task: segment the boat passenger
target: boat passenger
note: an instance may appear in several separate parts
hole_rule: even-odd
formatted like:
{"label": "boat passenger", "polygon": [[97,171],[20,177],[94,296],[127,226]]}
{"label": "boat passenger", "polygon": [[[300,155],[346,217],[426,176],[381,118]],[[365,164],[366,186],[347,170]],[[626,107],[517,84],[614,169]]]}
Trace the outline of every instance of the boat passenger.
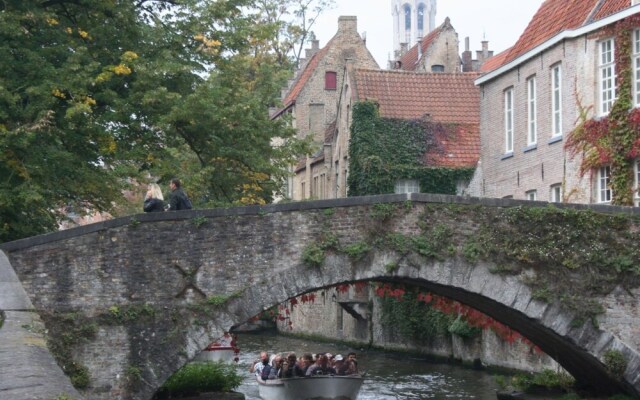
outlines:
{"label": "boat passenger", "polygon": [[353,369],[356,371],[353,373],[358,373],[358,363],[356,357],[356,353],[354,352],[349,352],[347,356],[347,360],[353,363]]}
{"label": "boat passenger", "polygon": [[298,366],[296,354],[292,352],[287,355],[287,358],[283,369],[282,378],[286,378],[301,377],[305,376],[303,371],[299,365]]}
{"label": "boat passenger", "polygon": [[260,359],[255,362],[250,368],[249,371],[250,373],[254,373],[258,376],[261,376],[262,371],[265,366],[269,363],[269,357],[268,352],[264,351],[260,353]]}
{"label": "boat passenger", "polygon": [[309,353],[304,353],[306,354],[303,354],[298,364],[303,376],[305,376],[308,369],[314,363],[313,356],[313,355]]}
{"label": "boat passenger", "polygon": [[272,364],[269,364],[264,367],[261,374],[261,379],[265,381],[268,380],[272,380],[281,377],[283,367],[284,359],[281,355],[276,355],[273,359]]}
{"label": "boat passenger", "polygon": [[315,364],[314,364],[308,368],[305,375],[307,376],[324,375],[335,375],[336,373],[335,369],[329,365],[329,359],[326,354],[320,355]]}

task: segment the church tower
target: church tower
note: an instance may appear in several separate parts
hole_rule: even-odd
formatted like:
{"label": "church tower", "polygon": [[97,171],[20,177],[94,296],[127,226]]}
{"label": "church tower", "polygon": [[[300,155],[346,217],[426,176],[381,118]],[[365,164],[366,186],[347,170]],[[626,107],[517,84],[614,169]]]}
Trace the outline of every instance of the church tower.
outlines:
{"label": "church tower", "polygon": [[392,9],[394,32],[394,53],[397,57],[400,54],[402,47],[411,48],[420,39],[425,36],[435,28],[436,0],[392,0]]}

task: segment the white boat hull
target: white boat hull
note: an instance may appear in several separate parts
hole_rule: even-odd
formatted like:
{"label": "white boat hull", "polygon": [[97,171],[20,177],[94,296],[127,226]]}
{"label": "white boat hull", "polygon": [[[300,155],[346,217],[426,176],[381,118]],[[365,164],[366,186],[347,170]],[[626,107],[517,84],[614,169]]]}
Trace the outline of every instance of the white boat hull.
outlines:
{"label": "white boat hull", "polygon": [[301,378],[294,378],[264,381],[258,378],[259,392],[260,397],[264,400],[356,400],[359,392],[365,378],[358,375],[352,376],[317,376]]}

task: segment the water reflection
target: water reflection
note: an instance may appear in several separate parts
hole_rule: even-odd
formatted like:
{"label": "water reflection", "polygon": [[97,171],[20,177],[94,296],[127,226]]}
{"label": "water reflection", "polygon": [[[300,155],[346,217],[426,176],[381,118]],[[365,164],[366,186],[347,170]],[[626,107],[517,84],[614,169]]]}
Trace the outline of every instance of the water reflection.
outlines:
{"label": "water reflection", "polygon": [[292,338],[270,334],[239,334],[238,343],[241,350],[239,365],[239,371],[245,378],[243,384],[236,390],[245,394],[247,400],[259,400],[257,383],[248,370],[250,366],[258,357],[260,350],[266,350],[270,352],[295,351],[298,356],[304,353],[327,352],[346,355],[349,351],[357,351],[359,368],[366,371],[366,380],[357,400],[371,400],[440,399],[466,399],[495,400],[498,387],[493,378],[488,373],[445,364],[431,363],[423,359],[392,353],[357,349],[335,344]]}

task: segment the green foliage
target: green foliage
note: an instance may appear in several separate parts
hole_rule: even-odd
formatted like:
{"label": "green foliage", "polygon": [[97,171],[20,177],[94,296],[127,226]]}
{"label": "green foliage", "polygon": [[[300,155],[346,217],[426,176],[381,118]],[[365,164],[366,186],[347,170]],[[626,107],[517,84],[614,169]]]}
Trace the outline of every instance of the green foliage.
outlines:
{"label": "green foliage", "polygon": [[334,234],[325,234],[321,240],[317,242],[308,244],[303,250],[302,257],[302,261],[307,265],[311,267],[320,267],[324,263],[325,257],[325,251],[329,249],[340,250],[340,244],[338,236]]}
{"label": "green foliage", "polygon": [[604,362],[607,369],[610,374],[614,377],[618,379],[622,379],[626,370],[628,364],[627,360],[621,352],[617,350],[610,350],[604,353]]}
{"label": "green foliage", "polygon": [[354,104],[351,138],[349,146],[350,168],[348,180],[349,195],[354,196],[393,193],[396,181],[403,179],[415,179],[419,181],[421,192],[430,193],[455,194],[458,182],[470,180],[474,169],[450,169],[430,166],[425,159],[425,153],[437,154],[443,150],[438,147],[439,139],[453,139],[456,131],[455,127],[423,120],[408,120],[380,118],[377,104],[367,101]]}
{"label": "green foliage", "polygon": [[110,323],[121,324],[132,321],[138,320],[142,318],[147,319],[153,319],[156,314],[156,309],[151,305],[146,303],[144,304],[133,304],[120,307],[116,305],[110,306],[107,313],[103,316],[106,323]]}
{"label": "green foliage", "polygon": [[371,247],[365,242],[361,241],[345,246],[344,251],[352,260],[356,261],[360,260],[365,257],[367,253],[371,251]]}
{"label": "green foliage", "polygon": [[90,374],[88,368],[84,366],[76,366],[73,371],[67,371],[70,377],[71,382],[74,387],[78,389],[84,389],[90,386]]}
{"label": "green foliage", "polygon": [[315,243],[309,243],[303,250],[302,257],[302,261],[306,264],[313,267],[320,267],[324,262],[325,257],[324,252],[324,248],[319,245]]}
{"label": "green foliage", "polygon": [[537,388],[542,387],[549,389],[561,389],[568,390],[572,388],[575,383],[574,378],[563,372],[556,372],[549,369],[545,369],[541,372],[533,374],[519,374],[512,378],[512,383],[515,387],[525,391],[526,392],[531,391]]}
{"label": "green foliage", "polygon": [[474,264],[480,259],[483,254],[483,249],[479,244],[474,241],[470,241],[465,243],[462,249],[462,254],[464,259],[468,262]]}
{"label": "green foliage", "polygon": [[396,271],[399,267],[398,263],[396,262],[392,262],[385,265],[385,271],[388,273],[392,273]]}
{"label": "green foliage", "polygon": [[132,365],[129,365],[126,370],[125,372],[125,376],[127,383],[128,387],[134,387],[140,383],[141,381],[142,375],[142,371],[140,367]]}
{"label": "green foliage", "polygon": [[452,317],[432,308],[428,304],[416,300],[418,291],[407,291],[400,300],[390,297],[386,297],[381,299],[382,308],[381,321],[382,326],[391,328],[403,338],[417,341],[419,343],[427,343],[437,337],[447,334],[450,326],[453,321]]}
{"label": "green foliage", "polygon": [[448,328],[448,332],[454,334],[463,338],[470,338],[478,336],[483,331],[479,328],[470,326],[459,314],[458,317],[450,324]]}
{"label": "green foliage", "polygon": [[[329,1],[314,0],[312,5],[295,0],[282,0],[287,6],[280,20],[266,18],[261,9],[267,3],[244,0],[230,0],[211,2],[183,1],[46,1],[3,1],[0,26],[0,106],[0,243],[55,230],[67,216],[105,211],[117,216],[133,210],[122,194],[123,190],[135,190],[151,176],[165,183],[178,172],[195,206],[264,203],[281,190],[291,164],[309,149],[309,142],[298,140],[285,119],[271,120],[265,110],[279,102],[281,91],[292,71],[291,42],[281,42],[278,32],[290,32],[300,45],[310,35],[308,13],[322,11]],[[278,137],[279,147],[270,145]],[[302,11],[292,17],[286,13]]]}
{"label": "green foliage", "polygon": [[186,364],[183,368],[178,371],[163,384],[157,394],[158,398],[169,398],[179,395],[183,396],[190,395],[196,395],[202,392],[228,392],[238,387],[242,382],[242,377],[235,371],[235,366],[219,362],[216,363],[209,362],[205,363],[192,363]]}
{"label": "green foliage", "polygon": [[378,203],[373,205],[370,214],[371,218],[383,222],[389,220],[395,214],[396,208],[395,204],[382,203]]}
{"label": "green foliage", "polygon": [[207,223],[207,218],[203,216],[198,216],[193,218],[192,218],[191,222],[198,228],[199,228],[205,224]]}

